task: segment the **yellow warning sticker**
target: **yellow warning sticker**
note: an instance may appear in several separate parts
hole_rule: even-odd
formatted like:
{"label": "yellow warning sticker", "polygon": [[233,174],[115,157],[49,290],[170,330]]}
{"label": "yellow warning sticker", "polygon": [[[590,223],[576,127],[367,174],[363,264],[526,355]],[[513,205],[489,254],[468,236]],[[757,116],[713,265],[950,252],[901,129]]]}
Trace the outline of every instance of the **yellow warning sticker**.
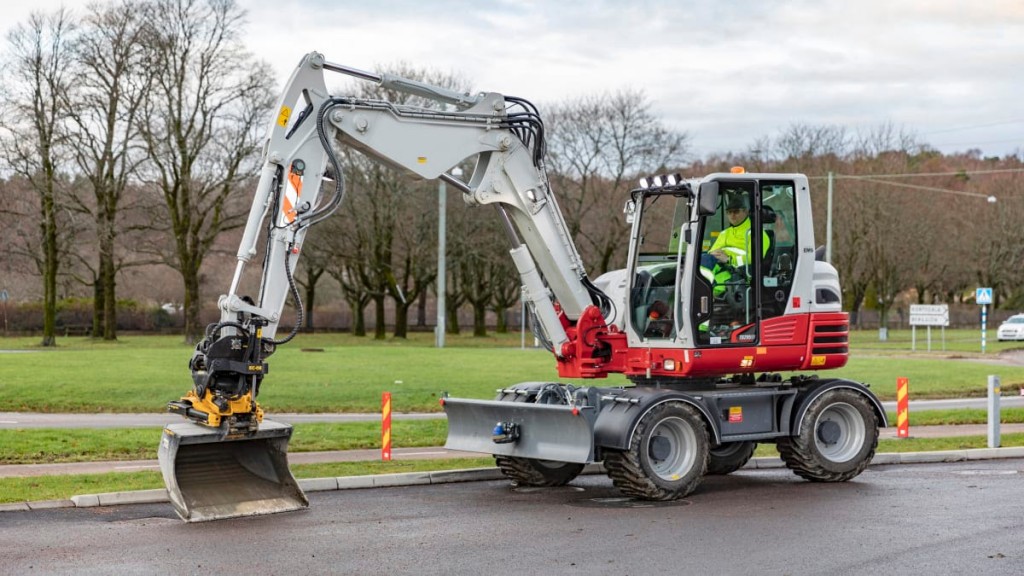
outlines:
{"label": "yellow warning sticker", "polygon": [[810,366],[821,366],[825,365],[826,361],[826,357],[823,355],[816,355],[812,356]]}
{"label": "yellow warning sticker", "polygon": [[291,112],[291,108],[285,105],[283,105],[280,110],[277,120],[277,124],[282,127],[287,127],[288,121],[290,117]]}

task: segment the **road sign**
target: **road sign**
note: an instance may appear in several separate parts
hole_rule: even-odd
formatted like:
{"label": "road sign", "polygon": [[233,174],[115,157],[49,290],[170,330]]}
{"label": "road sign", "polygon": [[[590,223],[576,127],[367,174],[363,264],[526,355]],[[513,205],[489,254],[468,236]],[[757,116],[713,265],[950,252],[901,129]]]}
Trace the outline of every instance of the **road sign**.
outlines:
{"label": "road sign", "polygon": [[991,287],[986,287],[982,288],[976,288],[976,303],[979,305],[991,305],[993,302],[993,292]]}
{"label": "road sign", "polygon": [[910,305],[910,326],[949,326],[949,309],[947,304],[939,305]]}

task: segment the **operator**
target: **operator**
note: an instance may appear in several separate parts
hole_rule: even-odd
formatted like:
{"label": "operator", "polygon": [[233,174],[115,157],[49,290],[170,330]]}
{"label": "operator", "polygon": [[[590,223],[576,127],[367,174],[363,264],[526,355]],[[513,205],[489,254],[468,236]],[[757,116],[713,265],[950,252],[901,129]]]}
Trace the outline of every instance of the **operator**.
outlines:
{"label": "operator", "polygon": [[[725,212],[730,225],[720,233],[708,252],[701,256],[701,274],[715,286],[715,295],[720,295],[725,291],[724,283],[732,278],[732,271],[724,265],[737,269],[750,264],[749,253],[751,224],[745,192],[734,192],[727,195]],[[770,243],[769,235],[762,233],[762,255],[766,254]]]}

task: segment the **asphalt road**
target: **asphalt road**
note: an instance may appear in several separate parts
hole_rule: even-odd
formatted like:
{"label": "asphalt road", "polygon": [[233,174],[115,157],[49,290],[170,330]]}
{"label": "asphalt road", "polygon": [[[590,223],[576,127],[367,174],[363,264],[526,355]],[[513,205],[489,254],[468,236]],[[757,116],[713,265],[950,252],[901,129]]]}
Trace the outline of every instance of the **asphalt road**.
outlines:
{"label": "asphalt road", "polygon": [[624,500],[604,476],[583,476],[566,488],[513,490],[505,481],[313,493],[308,511],[200,524],[185,524],[176,518],[168,504],[4,513],[0,526],[0,572],[14,574],[206,574],[213,573],[294,574],[584,574],[979,574],[1021,574],[1024,570],[1024,459],[872,467],[851,483],[809,484],[785,470],[744,470],[727,477],[711,477],[685,501],[662,504]]}
{"label": "asphalt road", "polygon": [[[146,413],[122,414],[0,412],[0,429],[47,428],[115,428],[138,427],[162,427],[169,423],[182,421],[180,417],[165,413]],[[326,413],[310,414],[288,413],[272,413],[267,418],[291,424],[327,422],[379,421],[382,415],[374,413]],[[962,398],[964,399],[920,400],[910,402],[910,411],[964,408],[987,408],[987,398]],[[392,413],[392,420],[444,418],[444,413]],[[1001,398],[1001,408],[1024,407],[1024,396],[1005,396]],[[886,409],[895,411],[896,402],[882,402]]]}

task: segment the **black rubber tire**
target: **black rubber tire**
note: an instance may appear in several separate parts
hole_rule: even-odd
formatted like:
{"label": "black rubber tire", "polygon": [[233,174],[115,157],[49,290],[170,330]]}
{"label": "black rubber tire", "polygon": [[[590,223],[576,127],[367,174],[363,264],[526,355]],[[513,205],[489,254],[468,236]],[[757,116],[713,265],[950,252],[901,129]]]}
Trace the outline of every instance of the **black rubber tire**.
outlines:
{"label": "black rubber tire", "polygon": [[518,486],[545,487],[564,486],[577,477],[586,465],[578,463],[561,462],[514,457],[500,456],[495,456],[496,464],[505,476],[512,480]]}
{"label": "black rubber tire", "polygon": [[[867,467],[874,455],[878,444],[878,419],[868,399],[860,393],[849,389],[835,389],[826,392],[814,400],[801,419],[800,435],[778,439],[777,446],[781,457],[788,467],[798,475],[810,481],[827,482],[841,482],[850,480],[858,475]],[[832,421],[832,430],[828,431],[822,425]],[[834,438],[824,438],[830,433],[838,436]]]}
{"label": "black rubber tire", "polygon": [[709,451],[709,460],[706,475],[727,475],[743,467],[752,457],[756,448],[756,443],[748,441],[725,443]]}
{"label": "black rubber tire", "polygon": [[[678,499],[686,496],[699,486],[707,468],[709,448],[708,432],[704,422],[697,410],[684,402],[666,402],[655,407],[642,417],[631,438],[629,451],[609,451],[605,453],[604,465],[615,486],[626,495],[640,499],[661,501]],[[651,451],[668,450],[664,457],[659,459]],[[663,439],[652,442],[657,436]]]}

